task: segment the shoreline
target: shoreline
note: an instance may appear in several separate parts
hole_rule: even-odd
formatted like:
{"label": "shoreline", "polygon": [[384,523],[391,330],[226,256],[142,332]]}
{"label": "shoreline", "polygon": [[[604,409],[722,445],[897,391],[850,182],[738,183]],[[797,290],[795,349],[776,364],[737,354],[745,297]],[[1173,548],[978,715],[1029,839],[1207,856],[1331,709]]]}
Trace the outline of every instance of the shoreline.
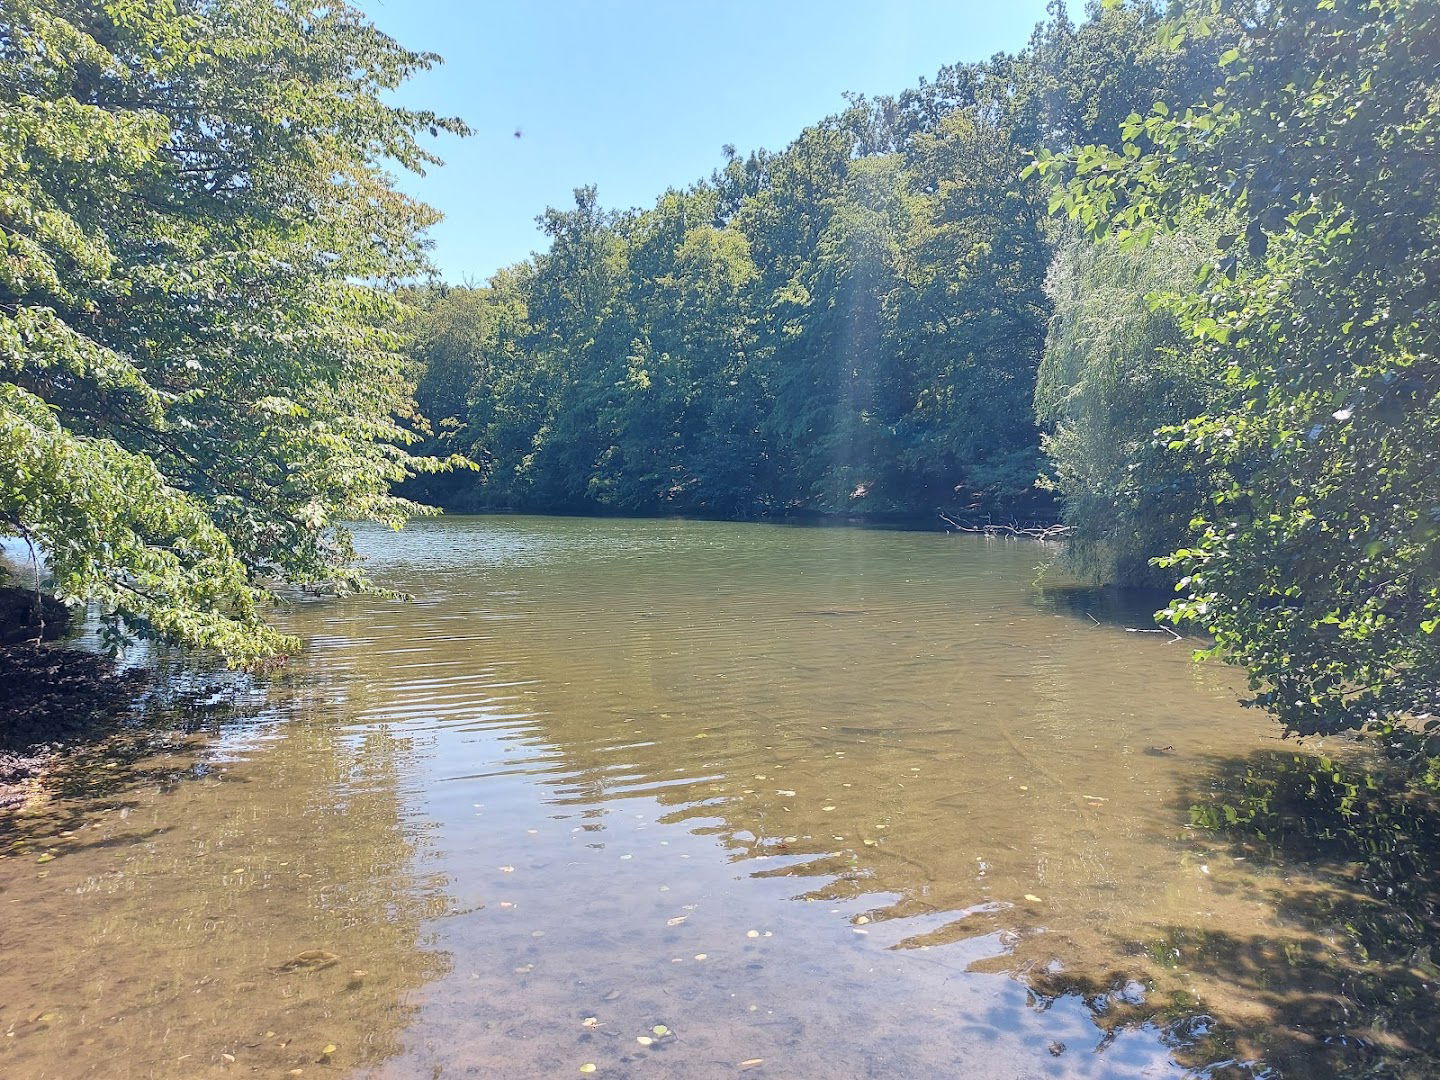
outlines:
{"label": "shoreline", "polygon": [[8,693],[0,703],[0,812],[16,812],[33,805],[47,775],[51,775],[67,756],[85,747],[95,747],[137,725],[136,703],[153,682],[150,671],[135,668],[119,671],[111,658],[67,644],[27,642],[0,647],[0,673],[4,674]]}

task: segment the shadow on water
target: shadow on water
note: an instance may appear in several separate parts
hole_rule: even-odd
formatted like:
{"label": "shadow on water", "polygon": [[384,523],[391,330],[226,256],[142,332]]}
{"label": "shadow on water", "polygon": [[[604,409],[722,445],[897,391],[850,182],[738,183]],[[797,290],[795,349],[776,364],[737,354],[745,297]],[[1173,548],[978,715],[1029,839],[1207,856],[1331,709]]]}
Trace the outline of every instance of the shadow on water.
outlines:
{"label": "shadow on water", "polygon": [[1158,627],[1153,615],[1169,604],[1175,595],[1168,590],[1148,588],[1126,588],[1077,584],[1054,585],[1046,584],[1036,592],[1036,602],[1044,609],[1109,626],[1149,630]]}
{"label": "shadow on water", "polygon": [[[204,758],[180,753],[199,736],[214,737],[227,728],[252,722],[259,688],[238,676],[186,671],[155,679],[149,670],[113,671],[109,660],[78,649],[58,649],[49,667],[72,676],[44,700],[25,694],[16,711],[23,711],[25,723],[5,723],[0,747],[10,752],[6,763],[36,772],[32,779],[6,788],[7,804],[0,804],[0,845],[54,840],[87,820],[97,799],[116,809],[134,804],[123,796],[140,789],[166,793],[185,780],[210,774]],[[43,813],[24,813],[27,800],[32,811],[43,808]]]}
{"label": "shadow on water", "polygon": [[1167,1003],[1157,999],[1146,981],[1118,971],[1104,977],[1054,970],[1029,973],[1022,979],[1029,991],[1029,1006],[1042,1013],[1064,1002],[1079,1002],[1100,1034],[1091,1052],[1101,1054],[1126,1032],[1142,1031],[1169,1049],[1175,1062],[1187,1065],[1186,1080],[1279,1080],[1280,1073],[1264,1062],[1239,1056],[1235,1034],[1193,1000],[1179,995]]}
{"label": "shadow on water", "polygon": [[1440,964],[1440,803],[1372,764],[1348,763],[1312,752],[1263,751],[1237,757],[1208,759],[1192,792],[1182,796],[1175,813],[1189,815],[1197,842],[1211,849],[1206,856],[1247,862],[1264,876],[1240,879],[1236,887],[1275,907],[1275,925],[1256,933],[1170,924],[1149,940],[1117,943],[1117,952],[1135,957],[1137,966],[1201,980],[1204,1000],[1174,989],[1162,1014],[1120,972],[1100,979],[1062,972],[1032,974],[1027,981],[1042,1003],[1078,993],[1104,1030],[1159,1024],[1185,1060],[1215,1056],[1226,1046],[1236,1056],[1205,1075],[1414,1080],[1440,1075]]}
{"label": "shadow on water", "polygon": [[446,971],[446,958],[422,942],[424,922],[448,910],[442,882],[418,879],[413,873],[423,841],[406,825],[403,780],[409,749],[405,739],[348,739],[340,716],[299,679],[275,678],[266,686],[227,673],[163,670],[153,692],[95,742],[73,744],[52,761],[30,805],[0,812],[0,958],[0,1075],[20,1077],[209,1077],[244,1069],[278,1076],[319,1065],[342,1069],[374,1067],[395,1055],[412,1012],[409,996]]}

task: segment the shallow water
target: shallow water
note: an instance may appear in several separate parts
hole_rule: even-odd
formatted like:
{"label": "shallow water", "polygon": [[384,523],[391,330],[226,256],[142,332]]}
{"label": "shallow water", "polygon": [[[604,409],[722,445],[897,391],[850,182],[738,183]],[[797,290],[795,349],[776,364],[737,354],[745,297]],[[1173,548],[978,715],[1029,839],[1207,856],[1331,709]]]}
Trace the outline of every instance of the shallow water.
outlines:
{"label": "shallow water", "polygon": [[[302,603],[282,617],[310,646],[268,701],[241,699],[220,729],[124,765],[12,825],[0,873],[0,1071],[5,1077],[198,1077],[216,1075],[535,1076],[697,1077],[1163,1077],[1265,1074],[1267,1047],[1306,1061],[1285,1023],[1287,942],[1324,939],[1286,909],[1287,896],[1330,885],[1239,854],[1191,827],[1188,811],[1219,768],[1276,747],[1270,721],[1238,707],[1235,672],[1190,661],[1190,644],[1138,632],[1034,585],[1044,547],[968,536],[687,522],[488,517],[447,519],[361,537],[377,579],[414,597]],[[1271,948],[1271,970],[1231,971],[1202,943],[1243,940]]]}

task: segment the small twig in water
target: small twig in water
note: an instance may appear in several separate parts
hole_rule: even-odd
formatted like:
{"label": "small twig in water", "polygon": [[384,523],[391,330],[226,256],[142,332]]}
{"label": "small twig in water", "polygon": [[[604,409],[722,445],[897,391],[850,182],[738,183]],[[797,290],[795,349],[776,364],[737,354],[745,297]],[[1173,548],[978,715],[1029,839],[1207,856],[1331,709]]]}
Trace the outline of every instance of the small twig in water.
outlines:
{"label": "small twig in water", "polygon": [[1175,641],[1182,640],[1182,635],[1167,627],[1149,628],[1131,628],[1127,627],[1125,632],[1138,633],[1147,633],[1154,634],[1163,633],[1169,635],[1171,642]]}
{"label": "small twig in water", "polygon": [[1073,527],[1062,524],[1047,526],[1024,527],[1016,523],[990,523],[971,525],[966,524],[940,511],[938,516],[951,528],[957,531],[976,534],[995,536],[999,535],[1021,537],[1042,540],[1054,540],[1067,535],[1073,531]]}

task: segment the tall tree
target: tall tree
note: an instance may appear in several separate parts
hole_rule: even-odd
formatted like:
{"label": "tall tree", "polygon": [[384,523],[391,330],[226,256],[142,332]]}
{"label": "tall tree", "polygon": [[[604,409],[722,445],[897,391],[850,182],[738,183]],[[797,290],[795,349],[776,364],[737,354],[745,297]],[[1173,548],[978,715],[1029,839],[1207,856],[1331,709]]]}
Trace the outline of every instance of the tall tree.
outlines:
{"label": "tall tree", "polygon": [[1248,668],[1259,702],[1299,733],[1375,724],[1392,733],[1405,718],[1440,712],[1440,259],[1440,8],[1430,0],[1277,0],[1253,5],[1192,4],[1164,27],[1169,41],[1206,37],[1222,16],[1239,17],[1244,33],[1220,58],[1230,77],[1208,100],[1182,108],[1162,104],[1127,119],[1121,150],[1091,147],[1037,164],[1052,177],[1071,176],[1055,198],[1084,229],[1133,245],[1197,219],[1221,225],[1234,214],[1242,224],[1223,235],[1208,274],[1173,307],[1182,326],[1224,372],[1232,406],[1200,415],[1174,430],[1171,441],[1192,470],[1214,475],[1191,542],[1172,556],[1186,594],[1170,610],[1209,629],[1224,655]]}
{"label": "tall tree", "polygon": [[61,597],[97,603],[107,627],[217,649],[239,662],[291,647],[263,621],[266,581],[346,589],[360,585],[343,519],[400,520],[417,508],[389,494],[394,481],[443,463],[407,454],[413,405],[394,327],[403,309],[386,285],[426,271],[423,231],[436,215],[395,190],[383,164],[421,170],[436,160],[416,142],[421,132],[464,131],[457,121],[386,105],[385,94],[437,58],[403,49],[343,2],[317,6],[278,0],[193,0],[139,5],[122,1],[0,0],[0,214],[6,258],[0,260],[0,522],[42,549]]}
{"label": "tall tree", "polygon": [[1225,394],[1223,374],[1183,330],[1166,300],[1191,289],[1200,267],[1213,256],[1217,230],[1191,228],[1160,236],[1144,249],[1123,249],[1112,238],[1096,243],[1075,235],[1062,245],[1046,280],[1053,311],[1035,390],[1035,412],[1047,430],[1042,442],[1050,463],[1052,485],[1062,494],[1065,521],[1070,527],[1064,561],[1083,578],[1125,586],[1172,587],[1178,574],[1154,565],[1154,560],[1184,545],[1190,535],[1189,523],[1206,497],[1205,477],[1181,468],[1162,429],[1201,414]]}

